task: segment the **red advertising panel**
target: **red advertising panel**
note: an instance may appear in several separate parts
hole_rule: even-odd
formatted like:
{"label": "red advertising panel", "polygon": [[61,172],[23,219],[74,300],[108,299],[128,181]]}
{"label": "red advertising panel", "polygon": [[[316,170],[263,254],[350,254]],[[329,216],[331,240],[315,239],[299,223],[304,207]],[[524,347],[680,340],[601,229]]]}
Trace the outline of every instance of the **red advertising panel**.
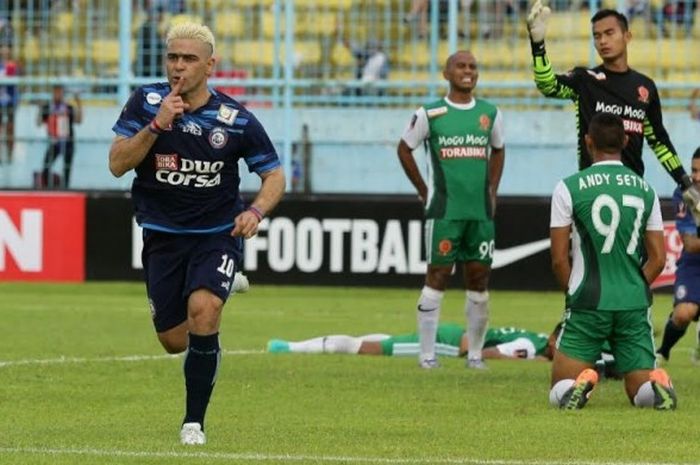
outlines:
{"label": "red advertising panel", "polygon": [[666,221],[664,224],[664,237],[666,252],[666,263],[662,272],[652,284],[651,288],[656,288],[673,285],[675,281],[676,266],[676,262],[680,257],[683,247],[683,243],[679,233],[675,227],[675,221]]}
{"label": "red advertising panel", "polygon": [[21,192],[0,192],[0,281],[83,281],[85,277],[85,195],[80,193],[43,193]]}

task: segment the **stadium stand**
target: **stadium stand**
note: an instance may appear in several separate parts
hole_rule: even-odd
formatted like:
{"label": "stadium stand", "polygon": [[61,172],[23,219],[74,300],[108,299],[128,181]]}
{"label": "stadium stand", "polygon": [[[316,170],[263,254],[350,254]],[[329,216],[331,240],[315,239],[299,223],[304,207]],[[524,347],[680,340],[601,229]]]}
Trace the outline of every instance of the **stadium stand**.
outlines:
{"label": "stadium stand", "polygon": [[[204,21],[212,26],[220,48],[219,55],[237,68],[244,68],[247,76],[263,79],[272,78],[275,69],[283,66],[288,55],[294,64],[295,79],[313,79],[354,80],[358,61],[346,45],[378,41],[388,56],[390,64],[388,87],[406,77],[413,81],[429,78],[429,70],[441,67],[453,44],[460,48],[470,48],[476,53],[484,76],[497,77],[499,81],[514,83],[511,88],[503,90],[504,104],[529,93],[530,79],[526,70],[531,60],[523,21],[525,12],[520,2],[493,1],[506,8],[479,12],[481,2],[471,2],[471,9],[463,9],[461,0],[456,0],[458,11],[456,31],[447,31],[446,0],[432,0],[440,9],[437,27],[438,43],[432,45],[430,37],[421,37],[414,24],[403,21],[410,7],[410,0],[295,0],[293,51],[287,54],[285,47],[286,2],[271,0],[186,0],[185,11],[174,14],[166,10],[154,15],[152,0],[132,0],[132,36],[147,22],[152,22],[161,39],[170,26],[185,21]],[[133,41],[128,51],[120,50],[119,23],[120,1],[77,0],[41,4],[10,3],[0,12],[12,34],[15,54],[25,75],[39,77],[57,76],[68,79],[75,75],[98,80],[115,76],[120,57],[128,52],[134,67],[142,45]],[[667,6],[678,7],[684,0],[667,1],[653,0],[646,9],[630,18],[634,41],[630,49],[632,66],[654,75],[662,87],[667,80],[675,90],[687,83],[686,91],[695,84],[694,78],[700,70],[700,55],[697,51],[697,40],[700,36],[700,9],[687,7],[680,18],[667,15]],[[591,48],[588,6],[597,2],[558,2],[550,20],[548,48],[556,69],[563,70],[573,66],[595,64],[597,58]],[[295,95],[323,91],[322,86],[299,83],[301,87]],[[425,86],[414,86],[415,101],[422,100]],[[268,92],[271,86],[261,82],[254,87],[258,94]],[[397,92],[411,96],[411,89],[397,84]],[[618,7],[622,1],[601,1],[602,6]]]}
{"label": "stadium stand", "polygon": [[[441,67],[452,49],[470,48],[478,58],[481,76],[478,92],[503,107],[521,109],[558,108],[569,103],[543,98],[534,87],[530,71],[531,57],[524,22],[527,2],[503,0],[488,2],[453,0],[430,0],[439,14],[427,16],[428,34],[421,33],[417,20],[406,20],[412,0],[294,0],[292,46],[288,51],[286,32],[289,3],[283,0],[187,0],[175,3],[156,0],[48,0],[41,2],[0,2],[0,41],[9,45],[23,77],[20,85],[21,106],[47,98],[51,83],[58,81],[80,90],[86,107],[121,104],[130,89],[161,74],[162,42],[169,27],[183,21],[201,21],[211,26],[217,41],[216,85],[250,105],[281,107],[287,87],[294,107],[330,106],[353,107],[412,108],[442,93]],[[681,16],[668,16],[666,7],[677,8],[687,0],[652,0],[646,9],[630,19],[633,41],[629,49],[631,66],[654,77],[660,90],[665,109],[685,111],[690,93],[700,85],[700,8],[686,8]],[[598,61],[590,36],[591,8],[599,5],[617,8],[625,3],[618,0],[554,0],[547,45],[556,72],[563,72],[574,66],[593,66]],[[364,59],[356,50],[378,45],[388,58],[388,74],[367,93],[358,78]],[[126,7],[131,17],[130,31],[120,31],[120,16]],[[453,1],[457,15],[451,23],[446,5]],[[130,69],[122,74],[119,62],[126,56]],[[291,62],[291,79],[286,75]]]}

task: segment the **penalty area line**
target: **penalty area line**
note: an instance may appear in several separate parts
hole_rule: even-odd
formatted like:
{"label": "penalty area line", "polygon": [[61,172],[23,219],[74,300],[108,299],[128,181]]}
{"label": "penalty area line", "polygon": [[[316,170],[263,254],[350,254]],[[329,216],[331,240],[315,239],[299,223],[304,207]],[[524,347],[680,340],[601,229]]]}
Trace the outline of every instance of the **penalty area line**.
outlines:
{"label": "penalty area line", "polygon": [[[162,354],[160,355],[133,355],[119,356],[97,357],[87,358],[89,357],[74,357],[62,356],[54,358],[44,359],[25,359],[0,361],[0,368],[16,366],[31,365],[81,364],[92,363],[127,362],[134,362],[162,360],[182,358],[183,354]],[[257,355],[267,353],[262,350],[223,350],[222,353],[226,356],[251,355]]]}
{"label": "penalty area line", "polygon": [[409,465],[437,464],[442,465],[692,465],[687,463],[653,462],[598,461],[524,460],[512,460],[456,458],[398,458],[308,455],[245,453],[207,452],[150,451],[137,451],[84,448],[7,447],[0,447],[0,454],[17,454],[55,456],[64,455],[141,458],[185,458],[192,459],[232,461],[262,461],[316,463],[361,463]]}

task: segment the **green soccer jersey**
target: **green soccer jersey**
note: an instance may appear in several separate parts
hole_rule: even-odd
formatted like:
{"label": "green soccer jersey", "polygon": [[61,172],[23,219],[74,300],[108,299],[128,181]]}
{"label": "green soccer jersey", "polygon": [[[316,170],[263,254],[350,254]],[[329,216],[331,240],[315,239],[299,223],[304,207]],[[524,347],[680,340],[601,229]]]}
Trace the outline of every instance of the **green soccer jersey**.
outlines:
{"label": "green soccer jersey", "polygon": [[426,205],[426,218],[435,219],[468,220],[486,220],[492,217],[488,193],[489,182],[488,169],[492,133],[498,110],[495,106],[482,99],[475,99],[473,107],[466,109],[456,107],[442,99],[424,106],[428,122],[429,134],[427,140],[429,152],[429,164],[428,197]]}
{"label": "green soccer jersey", "polygon": [[572,252],[572,268],[566,300],[567,309],[578,309],[615,311],[645,309],[651,305],[651,292],[642,272],[641,260],[646,230],[663,230],[658,200],[654,191],[641,177],[619,162],[600,162],[563,180],[556,188],[552,200],[552,228],[573,225]]}
{"label": "green soccer jersey", "polygon": [[520,339],[525,339],[531,342],[535,350],[535,355],[543,355],[548,344],[548,335],[543,333],[537,333],[513,327],[503,327],[499,328],[489,328],[486,333],[484,347],[491,347],[509,343],[516,341]]}

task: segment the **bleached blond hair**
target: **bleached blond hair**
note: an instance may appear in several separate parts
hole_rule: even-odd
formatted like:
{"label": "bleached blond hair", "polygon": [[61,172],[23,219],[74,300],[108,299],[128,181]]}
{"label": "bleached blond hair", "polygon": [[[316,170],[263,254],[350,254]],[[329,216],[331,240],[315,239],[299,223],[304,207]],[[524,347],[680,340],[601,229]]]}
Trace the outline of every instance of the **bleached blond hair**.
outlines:
{"label": "bleached blond hair", "polygon": [[191,39],[200,41],[206,44],[210,45],[212,54],[214,53],[215,45],[215,39],[211,30],[205,25],[189,22],[181,23],[174,26],[168,31],[166,38],[166,45],[170,43],[172,40],[179,39]]}

